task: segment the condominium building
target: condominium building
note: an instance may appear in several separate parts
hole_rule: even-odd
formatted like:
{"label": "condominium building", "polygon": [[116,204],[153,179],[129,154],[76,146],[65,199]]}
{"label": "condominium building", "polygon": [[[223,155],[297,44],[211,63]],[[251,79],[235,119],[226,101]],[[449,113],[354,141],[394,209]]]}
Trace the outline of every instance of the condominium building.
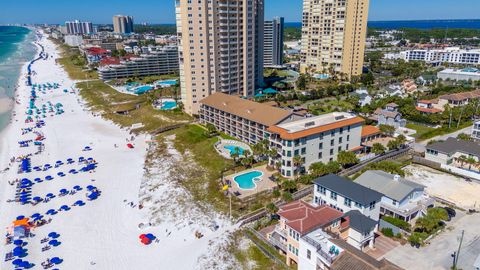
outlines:
{"label": "condominium building", "polygon": [[263,44],[264,4],[263,0],[214,0],[204,1],[176,0],[176,12],[180,69],[181,98],[184,105],[184,110],[189,114],[199,114],[200,101],[215,92],[221,92],[234,95],[247,96],[253,96],[257,85],[263,82]]}
{"label": "condominium building", "polygon": [[116,64],[104,66],[98,68],[99,78],[103,80],[108,80],[140,76],[152,76],[177,73],[179,65],[178,60],[178,52],[176,46],[165,46],[152,51],[147,54],[143,54],[138,57],[134,57]]}
{"label": "condominium building", "polygon": [[469,50],[456,47],[450,47],[443,49],[417,49],[404,51],[400,53],[400,59],[407,61],[422,61],[430,63],[434,62],[441,63],[466,64],[480,65],[480,50],[476,49]]}
{"label": "condominium building", "polygon": [[362,71],[366,38],[369,0],[303,0],[303,7],[302,34],[302,57],[301,72],[328,72],[332,70],[337,73],[343,73],[349,78],[355,75],[360,75]]}
{"label": "condominium building", "polygon": [[269,21],[265,21],[264,26],[264,66],[277,66],[282,65],[283,61],[283,53],[284,31],[284,17],[276,17]]}
{"label": "condominium building", "polygon": [[215,126],[217,130],[227,134],[247,143],[255,144],[264,139],[269,138],[266,131],[268,127],[284,122],[289,121],[297,117],[290,111],[244,99],[239,97],[217,92],[200,101],[199,119],[202,124],[211,124]]}
{"label": "condominium building", "polygon": [[463,81],[480,81],[480,69],[474,68],[465,68],[463,69],[446,69],[441,71],[437,73],[437,77],[440,79],[444,80]]}
{"label": "condominium building", "polygon": [[[268,128],[270,144],[271,149],[276,149],[278,153],[277,157],[269,160],[270,165],[274,166],[279,162],[281,163],[280,172],[283,177],[292,177],[308,168],[312,163],[319,162],[327,163],[336,159],[339,152],[353,150],[357,149],[361,144],[361,138],[363,119],[353,114],[340,112],[337,112],[283,123]],[[294,164],[294,156],[300,156],[303,160],[302,164]]]}
{"label": "condominium building", "polygon": [[82,22],[78,20],[74,20],[76,21],[69,21],[65,22],[65,28],[68,35],[81,35],[91,33],[95,32],[94,31],[93,24],[90,22]]}
{"label": "condominium building", "polygon": [[133,17],[129,16],[119,15],[115,15],[113,18],[113,22],[114,32],[117,33],[126,34],[133,33],[134,31],[133,21]]}

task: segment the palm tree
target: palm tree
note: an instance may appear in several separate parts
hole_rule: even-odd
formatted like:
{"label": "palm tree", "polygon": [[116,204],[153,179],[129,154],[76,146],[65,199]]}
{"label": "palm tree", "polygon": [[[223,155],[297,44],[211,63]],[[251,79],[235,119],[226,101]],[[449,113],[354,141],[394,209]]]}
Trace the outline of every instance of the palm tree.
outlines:
{"label": "palm tree", "polygon": [[460,162],[462,169],[463,167],[465,162],[466,164],[467,160],[467,157],[463,155],[462,155],[457,158],[456,159],[457,162]]}
{"label": "palm tree", "polygon": [[472,165],[474,165],[478,162],[474,159],[476,158],[470,157],[469,156],[466,160],[466,162],[469,166],[469,170],[471,170]]}
{"label": "palm tree", "polygon": [[298,155],[295,155],[293,158],[293,164],[296,168],[295,170],[295,174],[298,175],[299,171],[299,170],[304,163],[304,161],[302,157]]}

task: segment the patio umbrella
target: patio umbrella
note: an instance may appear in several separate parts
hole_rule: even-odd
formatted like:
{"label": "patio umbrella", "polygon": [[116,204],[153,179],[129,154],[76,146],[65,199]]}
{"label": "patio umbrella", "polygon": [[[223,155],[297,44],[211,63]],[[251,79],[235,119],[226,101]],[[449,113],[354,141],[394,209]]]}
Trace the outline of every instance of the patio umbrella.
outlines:
{"label": "patio umbrella", "polygon": [[63,260],[57,257],[54,257],[50,259],[50,263],[51,262],[55,264],[59,264],[63,262]]}

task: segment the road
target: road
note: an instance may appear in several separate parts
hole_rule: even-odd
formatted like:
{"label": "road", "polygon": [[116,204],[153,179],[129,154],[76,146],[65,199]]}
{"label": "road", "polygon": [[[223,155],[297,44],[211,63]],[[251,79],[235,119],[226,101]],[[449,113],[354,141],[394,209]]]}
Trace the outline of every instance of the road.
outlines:
{"label": "road", "polygon": [[480,214],[468,215],[459,212],[457,218],[447,223],[448,228],[438,236],[430,240],[430,244],[419,249],[414,248],[409,245],[400,246],[392,250],[385,255],[386,258],[404,269],[409,269],[414,270],[419,269],[449,269],[452,265],[452,259],[451,254],[458,249],[459,239],[464,229],[465,233],[458,263],[458,269],[473,269],[473,265],[477,257],[480,253],[480,232],[477,225],[480,224]]}
{"label": "road", "polygon": [[431,138],[424,141],[416,142],[413,147],[416,152],[423,152],[425,151],[425,147],[430,141],[434,140],[438,141],[439,140],[445,140],[450,137],[456,137],[460,134],[463,133],[467,134],[471,134],[472,130],[472,126],[470,126],[463,129],[461,129],[452,133],[446,134],[447,135],[442,135]]}

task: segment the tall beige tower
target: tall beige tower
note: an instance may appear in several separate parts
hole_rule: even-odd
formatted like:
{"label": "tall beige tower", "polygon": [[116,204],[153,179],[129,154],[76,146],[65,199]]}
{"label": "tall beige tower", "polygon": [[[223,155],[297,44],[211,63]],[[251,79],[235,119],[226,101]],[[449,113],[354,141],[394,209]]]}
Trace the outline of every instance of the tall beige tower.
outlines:
{"label": "tall beige tower", "polygon": [[332,71],[338,74],[345,74],[346,78],[362,74],[366,37],[369,4],[369,0],[304,0],[303,5],[302,38],[302,57],[301,72],[323,72],[328,73]]}
{"label": "tall beige tower", "polygon": [[214,92],[221,92],[234,95],[251,96],[255,94],[256,86],[263,82],[263,38],[264,4],[263,0],[176,0],[176,10],[180,72],[181,97],[186,113],[193,115],[197,114],[200,106],[200,101]]}

